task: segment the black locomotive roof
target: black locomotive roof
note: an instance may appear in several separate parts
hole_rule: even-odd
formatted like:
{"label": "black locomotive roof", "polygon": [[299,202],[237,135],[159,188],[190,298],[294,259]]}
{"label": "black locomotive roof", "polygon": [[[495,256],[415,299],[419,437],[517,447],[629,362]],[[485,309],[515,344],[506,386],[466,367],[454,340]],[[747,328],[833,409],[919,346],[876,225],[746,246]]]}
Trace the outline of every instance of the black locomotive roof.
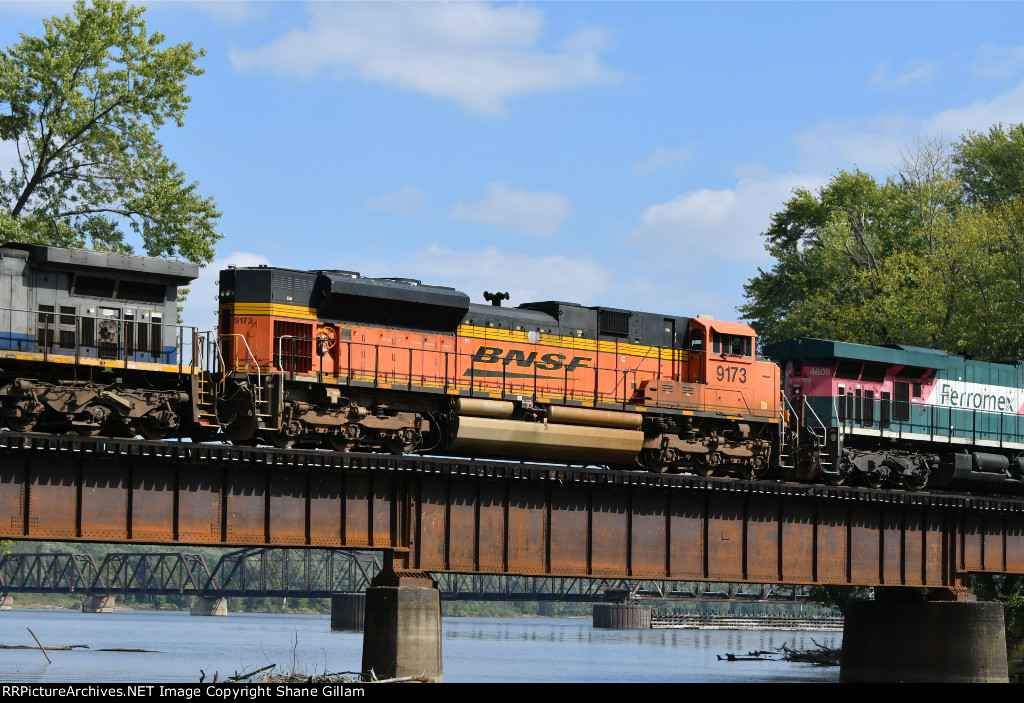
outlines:
{"label": "black locomotive roof", "polygon": [[401,278],[369,278],[352,271],[334,270],[303,271],[261,266],[230,269],[221,272],[221,299],[245,303],[280,303],[310,306],[322,319],[448,333],[455,333],[461,323],[509,330],[534,331],[589,338],[616,338],[642,344],[676,346],[683,344],[688,318],[601,307],[589,307],[561,301],[528,302],[514,308],[470,303],[469,295],[450,287],[425,284],[415,279]]}
{"label": "black locomotive roof", "polygon": [[558,319],[544,312],[527,309],[522,307],[509,308],[487,304],[471,303],[464,323],[483,326],[493,326],[506,329],[553,329],[559,326]]}
{"label": "black locomotive roof", "polygon": [[30,260],[39,267],[67,270],[83,270],[130,272],[161,277],[170,282],[177,284],[185,284],[193,280],[198,276],[199,268],[196,264],[182,261],[109,252],[21,243],[7,243],[1,248],[26,251]]}
{"label": "black locomotive roof", "polygon": [[453,288],[423,284],[413,279],[380,279],[366,278],[350,272],[323,272],[319,273],[314,293],[314,299],[319,315],[326,318],[426,330],[453,331],[462,320],[469,308],[469,297]]}

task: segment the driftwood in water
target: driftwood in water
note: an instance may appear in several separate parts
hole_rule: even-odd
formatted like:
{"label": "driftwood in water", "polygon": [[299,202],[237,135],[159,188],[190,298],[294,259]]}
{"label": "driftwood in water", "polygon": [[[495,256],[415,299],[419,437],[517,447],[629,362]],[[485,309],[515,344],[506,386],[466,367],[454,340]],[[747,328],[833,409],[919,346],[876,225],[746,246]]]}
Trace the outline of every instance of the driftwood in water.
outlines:
{"label": "driftwood in water", "polygon": [[759,650],[758,651],[748,652],[747,655],[739,655],[732,653],[727,653],[724,655],[716,655],[719,661],[728,661],[732,662],[745,661],[776,661],[772,658],[773,652]]}
{"label": "driftwood in water", "polygon": [[783,657],[785,661],[810,663],[819,666],[840,666],[841,648],[832,648],[823,646],[812,639],[812,642],[818,649],[793,650],[788,648],[784,643],[778,650],[783,652]]}
{"label": "driftwood in water", "polygon": [[[0,650],[9,649],[38,649],[44,651],[68,651],[76,649],[90,649],[89,645],[83,644],[61,645],[57,646],[53,645],[44,646],[40,644],[38,639],[32,634],[38,646],[26,645],[20,645],[0,644]],[[153,650],[133,648],[100,648],[91,651],[104,652],[147,653],[164,653],[160,650]]]}
{"label": "driftwood in water", "polygon": [[[89,649],[89,646],[84,644],[77,644],[73,645],[51,646],[43,646],[41,649],[51,651],[67,651],[75,649]],[[40,646],[24,645],[18,645],[0,644],[0,649],[40,649]]]}
{"label": "driftwood in water", "polygon": [[277,665],[272,664],[253,671],[247,674],[235,675],[224,680],[228,682],[232,682],[244,680],[250,678],[255,675],[273,668]]}
{"label": "driftwood in water", "polygon": [[25,628],[29,630],[29,634],[31,634],[33,640],[35,640],[37,645],[39,645],[39,651],[42,652],[44,657],[46,657],[46,663],[50,664],[54,663],[50,660],[50,655],[46,654],[46,649],[43,645],[43,643],[39,642],[39,638],[37,638],[36,633],[27,627]]}

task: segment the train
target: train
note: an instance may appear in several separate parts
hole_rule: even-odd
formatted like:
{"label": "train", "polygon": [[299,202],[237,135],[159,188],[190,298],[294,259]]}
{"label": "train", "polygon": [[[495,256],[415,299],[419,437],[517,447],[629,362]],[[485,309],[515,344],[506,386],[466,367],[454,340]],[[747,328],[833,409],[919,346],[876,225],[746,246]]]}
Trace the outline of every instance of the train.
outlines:
{"label": "train", "polygon": [[879,347],[805,338],[760,345],[750,325],[698,315],[687,317],[557,301],[502,306],[509,293],[486,292],[480,304],[459,290],[405,278],[372,278],[353,271],[230,266],[219,272],[217,318],[206,331],[177,324],[178,292],[198,276],[198,266],[181,261],[35,244],[0,245],[0,426],[10,431],[169,439],[339,451],[501,458],[646,471],[918,490],[976,485],[1011,492],[1024,481],[1024,362],[987,363],[924,348],[897,345]]}

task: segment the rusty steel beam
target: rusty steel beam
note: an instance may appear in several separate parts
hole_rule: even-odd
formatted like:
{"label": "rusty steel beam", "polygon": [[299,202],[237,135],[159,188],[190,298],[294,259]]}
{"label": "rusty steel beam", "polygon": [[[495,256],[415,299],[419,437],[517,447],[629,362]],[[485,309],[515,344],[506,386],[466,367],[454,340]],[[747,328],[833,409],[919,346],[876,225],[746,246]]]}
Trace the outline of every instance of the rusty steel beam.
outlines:
{"label": "rusty steel beam", "polygon": [[962,588],[968,572],[1024,573],[1024,502],[1018,500],[728,480],[487,461],[336,453],[136,441],[0,434],[0,539],[124,542],[179,545],[290,546],[391,550],[402,568],[435,573],[503,573],[540,576],[794,584],[842,584]]}

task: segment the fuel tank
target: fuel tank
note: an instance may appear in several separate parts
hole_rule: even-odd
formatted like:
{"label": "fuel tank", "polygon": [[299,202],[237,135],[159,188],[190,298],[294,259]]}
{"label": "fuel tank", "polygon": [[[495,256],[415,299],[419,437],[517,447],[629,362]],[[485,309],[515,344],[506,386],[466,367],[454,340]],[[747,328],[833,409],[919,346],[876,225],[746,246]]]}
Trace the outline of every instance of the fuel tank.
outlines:
{"label": "fuel tank", "polygon": [[597,427],[539,422],[529,422],[480,417],[461,416],[454,419],[451,425],[450,449],[468,455],[523,458],[586,463],[611,464],[631,463],[642,449],[644,432],[607,427]]}

